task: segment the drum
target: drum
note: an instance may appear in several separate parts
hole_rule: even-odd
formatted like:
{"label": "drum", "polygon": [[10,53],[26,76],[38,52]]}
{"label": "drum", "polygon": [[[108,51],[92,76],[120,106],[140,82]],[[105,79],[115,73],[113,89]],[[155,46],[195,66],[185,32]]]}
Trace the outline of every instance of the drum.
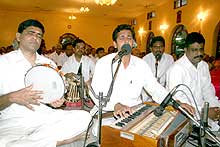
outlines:
{"label": "drum", "polygon": [[81,109],[82,107],[82,101],[80,87],[81,89],[80,84],[80,82],[76,75],[73,73],[69,73],[65,75],[66,88],[66,92],[64,96],[65,100],[65,104],[67,109]]}
{"label": "drum", "polygon": [[73,107],[77,109],[81,109],[85,105],[88,107],[92,107],[93,105],[94,104],[90,101],[89,90],[87,84],[85,82],[83,77],[80,77],[80,76],[73,73],[69,73],[65,75],[66,87],[66,92],[64,97],[66,100],[65,104],[66,104],[67,107]]}
{"label": "drum", "polygon": [[63,78],[61,74],[59,71],[47,65],[37,65],[28,70],[28,71],[25,76],[24,83],[25,81],[25,86],[33,85],[33,89],[43,91],[43,94],[41,95],[43,98],[41,101],[41,102],[46,103],[50,103],[59,99],[63,97],[65,90],[65,86]]}

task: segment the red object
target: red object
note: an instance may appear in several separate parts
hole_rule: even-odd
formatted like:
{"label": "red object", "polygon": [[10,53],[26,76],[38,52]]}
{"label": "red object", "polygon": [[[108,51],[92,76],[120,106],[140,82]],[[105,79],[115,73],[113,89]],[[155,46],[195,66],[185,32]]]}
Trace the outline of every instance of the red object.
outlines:
{"label": "red object", "polygon": [[213,85],[214,85],[216,92],[216,97],[217,95],[220,101],[220,68],[216,69],[214,69],[210,71],[211,79]]}
{"label": "red object", "polygon": [[64,109],[81,109],[82,107],[82,101],[77,101],[79,102],[65,102],[66,108]]}

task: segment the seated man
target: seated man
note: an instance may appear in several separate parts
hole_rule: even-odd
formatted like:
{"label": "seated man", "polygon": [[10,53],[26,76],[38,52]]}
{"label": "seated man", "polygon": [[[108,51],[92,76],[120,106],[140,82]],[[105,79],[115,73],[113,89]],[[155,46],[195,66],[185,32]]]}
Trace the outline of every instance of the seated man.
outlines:
{"label": "seated man", "polygon": [[[64,72],[66,77],[73,76],[71,75],[78,74],[80,72],[84,78],[84,79],[86,83],[90,83],[92,78],[92,76],[94,72],[95,64],[89,57],[84,55],[85,51],[85,49],[86,45],[84,41],[80,39],[76,39],[73,44],[74,50],[75,48],[75,53],[71,56],[68,59],[64,64],[62,68],[61,67],[62,72]],[[80,69],[80,65],[82,65],[81,70]]]}
{"label": "seated man", "polygon": [[[176,97],[180,102],[186,103],[195,107],[197,105],[200,113],[205,102],[209,102],[209,107],[210,105],[209,111],[210,125],[212,126],[212,130],[218,130],[219,127],[215,121],[220,119],[220,102],[215,95],[215,90],[211,82],[209,68],[207,63],[202,60],[204,53],[204,49],[205,41],[204,37],[200,34],[196,32],[192,32],[187,36],[185,44],[185,54],[171,66],[167,72],[167,88],[170,90],[176,86],[180,84],[184,84],[189,87],[188,89],[184,86],[180,86],[178,90],[182,90],[184,92],[177,92]],[[193,97],[190,93],[189,89],[192,90]],[[194,101],[195,98],[195,103]]]}
{"label": "seated man", "polygon": [[[131,52],[122,57],[121,64],[118,70],[113,87],[112,92],[109,96],[110,100],[104,108],[104,110],[109,111],[114,111],[114,117],[123,117],[132,112],[132,107],[139,104],[143,102],[140,97],[142,88],[144,87],[152,97],[156,103],[161,103],[168,93],[163,86],[160,85],[152,73],[150,68],[144,60],[135,56],[131,55]],[[103,96],[107,96],[112,79],[112,72],[115,73],[118,65],[116,61],[112,66],[112,59],[119,56],[116,53],[106,55],[97,61],[93,78],[91,85],[97,96],[101,92],[103,92]],[[122,24],[117,26],[113,32],[112,37],[114,46],[118,49],[118,53],[123,49],[124,43],[127,46],[133,47],[135,42],[135,33],[131,26],[126,24]],[[181,105],[188,109],[193,114],[193,108],[181,103]],[[95,104],[98,105],[98,100],[93,97]],[[111,123],[112,120],[108,120],[110,121],[105,124]]]}
{"label": "seated man", "polygon": [[[39,48],[44,32],[44,26],[37,20],[30,19],[21,23],[18,28],[18,32],[16,33],[16,37],[19,42],[19,49],[4,55],[0,56],[0,65],[1,69],[0,76],[0,147],[53,147],[74,141],[75,137],[82,133],[86,130],[91,118],[90,114],[88,112],[80,110],[70,111],[66,111],[58,109],[53,109],[45,105],[42,100],[42,91],[34,90],[32,85],[25,88],[24,78],[27,71],[37,64],[51,64],[56,66],[53,61],[42,56],[37,53],[37,49]],[[56,107],[61,106],[64,101],[63,99],[59,99],[50,103],[51,106]],[[45,75],[45,77],[51,75]]]}

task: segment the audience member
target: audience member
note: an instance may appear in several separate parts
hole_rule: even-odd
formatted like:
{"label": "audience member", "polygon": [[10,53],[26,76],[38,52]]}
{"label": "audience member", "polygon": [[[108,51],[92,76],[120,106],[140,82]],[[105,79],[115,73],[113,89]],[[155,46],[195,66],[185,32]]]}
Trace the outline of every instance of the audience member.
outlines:
{"label": "audience member", "polygon": [[137,48],[133,48],[131,54],[135,56],[140,58],[141,56],[141,51]]}
{"label": "audience member", "polygon": [[103,47],[100,47],[96,49],[96,54],[98,59],[99,59],[104,56],[106,55],[105,51]]}
{"label": "audience member", "polygon": [[112,45],[108,47],[108,54],[114,53],[117,52],[117,49],[113,46]]}
{"label": "audience member", "polygon": [[68,58],[64,52],[64,51],[61,44],[57,44],[55,47],[55,52],[53,52],[50,56],[50,57],[57,65],[60,70],[61,68],[65,62],[66,62]]}
{"label": "audience member", "polygon": [[96,63],[98,59],[96,52],[96,49],[95,48],[91,48],[91,52],[89,56],[92,60],[95,64]]}
{"label": "audience member", "polygon": [[[64,48],[65,53],[67,58],[71,57],[74,53],[75,51],[75,50],[72,44],[70,43],[69,43],[65,45]],[[67,59],[63,62],[65,63],[67,60]]]}
{"label": "audience member", "polygon": [[84,56],[85,48],[85,43],[84,41],[80,39],[76,39],[74,42],[73,46],[75,49],[75,54],[74,54],[70,57],[68,59],[64,64],[61,70],[65,73],[67,77],[74,75],[72,74],[77,74],[81,71],[79,71],[80,67],[81,62],[82,63],[82,74],[84,78],[85,82],[90,82],[93,74],[94,72],[95,64],[88,56]]}

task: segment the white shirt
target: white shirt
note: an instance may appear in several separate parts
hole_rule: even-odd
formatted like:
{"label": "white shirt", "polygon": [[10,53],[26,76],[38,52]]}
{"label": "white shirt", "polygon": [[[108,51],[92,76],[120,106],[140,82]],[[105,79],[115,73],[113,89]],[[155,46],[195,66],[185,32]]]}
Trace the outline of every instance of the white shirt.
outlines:
{"label": "white shirt", "polygon": [[[1,70],[5,71],[4,72],[0,72],[0,79],[1,77],[0,84],[0,95],[6,94],[12,91],[14,91],[25,87],[24,80],[25,75],[30,68],[32,68],[32,66],[24,57],[20,49],[11,52],[0,57],[0,64]],[[49,59],[39,55],[40,54],[35,54],[37,55],[35,63],[38,64],[49,64],[53,67],[56,68],[56,64],[52,61]],[[10,83],[14,83],[13,85]]]}
{"label": "white shirt", "polygon": [[[43,104],[37,105],[32,105],[36,111],[33,111],[24,106],[14,103],[9,106],[1,111],[0,112],[0,146],[2,147],[9,146],[36,147],[56,147],[57,140],[65,140],[78,135],[84,131],[88,126],[91,117],[88,112],[80,110],[66,111],[59,109],[53,109]],[[15,91],[25,87],[24,79],[25,75],[30,68],[32,68],[31,64],[26,59],[23,55],[20,49],[1,56],[0,57],[0,66],[1,70],[0,75],[0,95],[3,95],[13,91]],[[55,67],[56,67],[55,63],[49,59],[48,59],[43,56],[37,55],[35,63],[38,64],[50,64]],[[45,77],[40,77],[45,79],[50,75],[45,75]]]}
{"label": "white shirt", "polygon": [[[167,72],[167,87],[170,91],[174,87],[180,84],[184,84],[188,86],[190,90],[191,90],[197,104],[199,111],[200,111],[204,104],[204,102],[209,102],[209,106],[212,107],[220,107],[220,101],[218,101],[218,99],[215,95],[215,91],[214,87],[211,82],[209,69],[207,63],[203,61],[199,62],[197,68],[189,61],[186,55],[182,55],[184,56],[182,57],[173,64]],[[182,103],[187,103],[195,107],[195,104],[192,96],[188,89],[183,86],[181,86],[176,90],[182,90],[186,93],[184,94],[181,92],[176,93],[175,98],[179,99]]]}
{"label": "white shirt", "polygon": [[[165,86],[166,80],[165,82],[166,78],[165,74],[167,70],[174,62],[174,60],[172,56],[168,54],[164,53],[163,54],[160,61],[158,62],[157,73],[157,77],[160,84],[161,82],[162,86]],[[144,59],[145,61],[150,67],[154,75],[155,75],[156,71],[156,69],[155,65],[156,61],[155,57],[152,52],[148,54],[143,57],[143,61]]]}
{"label": "white shirt", "polygon": [[80,62],[76,61],[75,55],[73,54],[64,64],[62,68],[61,69],[65,74],[68,73],[72,72],[76,74],[78,73],[78,68],[79,70],[80,63],[82,63],[82,74],[84,78],[85,81],[87,81],[92,77],[94,72],[95,64],[90,58],[86,56],[82,56],[82,57]]}
{"label": "white shirt", "polygon": [[[115,104],[120,102],[120,103],[125,105],[132,106],[139,104],[142,102],[140,96],[142,88],[145,88],[153,97],[156,102],[161,103],[167,94],[167,91],[157,82],[155,77],[153,75],[148,65],[141,59],[132,55],[131,54],[130,62],[127,68],[125,69],[122,62],[119,68],[118,72],[114,85],[112,94],[110,98],[110,102],[108,102],[106,108],[104,108],[105,110],[112,111],[114,110],[114,106]],[[103,57],[97,61],[94,74],[93,77],[92,83],[92,87],[97,95],[99,95],[99,92],[103,92],[103,96],[106,96],[110,86],[111,80],[112,82],[111,62],[114,57],[115,57],[116,53],[112,53]],[[113,65],[113,75],[115,71],[118,64],[116,61]],[[96,104],[97,106],[98,104],[98,100],[93,97],[95,96],[91,96]]]}
{"label": "white shirt", "polygon": [[48,57],[51,59],[59,66],[63,66],[63,65],[68,59],[68,58],[65,53],[63,53],[61,52],[59,56],[56,52],[54,52]]}
{"label": "white shirt", "polygon": [[95,56],[94,57],[91,53],[89,56],[91,60],[95,63],[96,63],[99,58]]}

